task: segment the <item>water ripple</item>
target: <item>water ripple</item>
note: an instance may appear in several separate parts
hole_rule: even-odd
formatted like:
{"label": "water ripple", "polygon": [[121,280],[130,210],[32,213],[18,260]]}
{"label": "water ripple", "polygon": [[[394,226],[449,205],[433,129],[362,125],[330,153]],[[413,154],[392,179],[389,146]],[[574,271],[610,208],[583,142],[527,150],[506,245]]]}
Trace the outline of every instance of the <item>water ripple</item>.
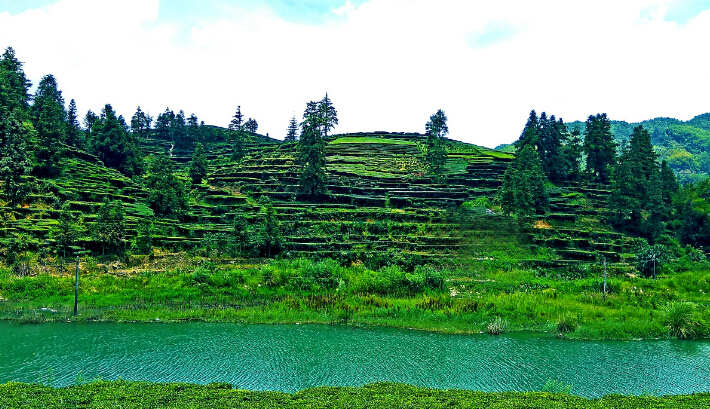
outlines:
{"label": "water ripple", "polygon": [[29,326],[0,323],[0,381],[43,382],[59,386],[72,384],[80,373],[86,381],[96,378],[198,383],[229,382],[242,389],[292,391],[320,385],[357,386],[377,381],[393,381],[438,388],[456,388],[488,391],[539,390],[549,378],[573,385],[572,393],[595,398],[610,393],[639,393],[647,391],[663,394],[685,394],[710,390],[710,341],[585,342],[517,335],[492,337],[487,335],[455,336],[394,329],[317,326],[208,324],[202,323],[172,324],[80,324],[52,323]]}

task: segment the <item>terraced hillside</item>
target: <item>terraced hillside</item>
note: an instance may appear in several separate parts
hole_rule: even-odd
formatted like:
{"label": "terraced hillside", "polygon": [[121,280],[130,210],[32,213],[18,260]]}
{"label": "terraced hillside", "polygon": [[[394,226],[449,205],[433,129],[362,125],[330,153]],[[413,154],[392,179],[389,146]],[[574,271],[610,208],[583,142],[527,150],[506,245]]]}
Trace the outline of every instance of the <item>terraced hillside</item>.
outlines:
{"label": "terraced hillside", "polygon": [[[454,263],[458,257],[487,257],[512,245],[519,246],[521,237],[526,244],[555,248],[558,265],[595,260],[599,254],[617,262],[629,239],[601,227],[604,215],[598,212],[609,193],[600,186],[571,186],[553,191],[551,213],[522,233],[514,220],[487,210],[502,183],[502,177],[513,156],[508,154],[455,141],[449,141],[447,163],[439,175],[428,174],[422,153],[425,137],[421,134],[380,132],[330,136],[326,149],[328,194],[322,202],[314,203],[303,199],[298,192],[297,143],[286,143],[263,137],[253,138],[244,144],[245,157],[239,161],[231,160],[232,147],[226,142],[211,144],[207,149],[210,168],[207,180],[199,185],[191,185],[188,212],[180,219],[154,218],[151,245],[170,250],[200,250],[209,241],[221,240],[235,234],[235,229],[248,229],[256,235],[265,216],[264,197],[270,199],[283,235],[282,256],[289,257],[335,258],[345,262],[398,263],[409,265],[432,261]],[[51,249],[61,203],[69,201],[71,209],[81,211],[86,229],[78,245],[95,252],[101,252],[91,234],[98,209],[106,198],[122,202],[126,213],[126,240],[128,244],[137,237],[138,224],[155,216],[145,201],[149,193],[140,179],[133,180],[105,167],[97,158],[76,150],[71,157],[63,159],[61,175],[56,178],[36,181],[36,192],[20,207],[2,207],[2,224],[6,238],[23,232],[30,235],[29,247]],[[178,151],[167,141],[149,139],[142,141],[144,153],[168,154],[185,180],[192,151]],[[237,220],[243,220],[245,224],[235,228]]]}

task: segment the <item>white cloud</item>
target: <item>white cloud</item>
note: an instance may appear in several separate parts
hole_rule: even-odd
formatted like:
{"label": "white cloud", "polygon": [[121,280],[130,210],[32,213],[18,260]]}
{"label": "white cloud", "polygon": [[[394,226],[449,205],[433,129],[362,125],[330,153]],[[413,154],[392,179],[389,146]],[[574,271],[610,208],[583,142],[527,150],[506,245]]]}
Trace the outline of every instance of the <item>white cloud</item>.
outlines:
{"label": "white cloud", "polygon": [[353,11],[355,10],[355,6],[348,0],[344,5],[340,7],[333,10],[333,11],[336,15],[341,16],[349,14]]}
{"label": "white cloud", "polygon": [[339,112],[340,125],[335,132],[388,130],[421,132],[428,117],[440,108],[447,112],[452,137],[491,147],[517,138],[531,108],[573,121],[598,112],[607,112],[612,119],[636,121],[658,116],[673,116],[684,120],[709,110],[705,102],[710,89],[704,58],[705,40],[710,37],[710,10],[681,25],[664,20],[668,7],[658,0],[610,1],[480,1],[372,0],[355,8],[350,1],[332,11],[340,17],[319,26],[287,21],[265,6],[214,8],[220,12],[188,29],[165,21],[159,14],[158,0],[103,1],[61,0],[51,6],[18,14],[0,13],[0,47],[13,46],[33,83],[49,72],[55,75],[67,99],[75,98],[80,109],[100,109],[107,101],[128,118],[139,104],[154,115],[168,107],[196,113],[204,122],[225,126],[239,104],[246,116],[258,119],[261,131],[282,138],[293,111],[299,118],[307,101],[329,94]]}

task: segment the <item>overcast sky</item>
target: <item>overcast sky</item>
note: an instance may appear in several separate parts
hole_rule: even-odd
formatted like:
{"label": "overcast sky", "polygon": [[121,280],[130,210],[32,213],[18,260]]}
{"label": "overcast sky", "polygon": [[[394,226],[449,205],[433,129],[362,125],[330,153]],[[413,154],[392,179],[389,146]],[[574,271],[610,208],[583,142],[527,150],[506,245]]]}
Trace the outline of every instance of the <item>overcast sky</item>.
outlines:
{"label": "overcast sky", "polygon": [[139,105],[154,116],[168,108],[194,113],[208,124],[227,126],[238,104],[245,116],[258,120],[260,132],[281,139],[294,112],[299,120],[308,100],[320,100],[327,91],[338,111],[340,123],[333,132],[382,131],[424,131],[424,124],[437,109],[444,109],[449,119],[450,138],[491,147],[516,140],[531,108],[573,121],[604,111],[613,119],[632,122],[662,116],[686,120],[710,110],[710,0],[479,1],[475,0],[305,0],[0,0],[0,47],[12,46],[25,66],[26,75],[36,85],[44,74],[54,74],[67,102],[74,98],[82,116],[89,108],[97,112],[108,102],[129,120]]}

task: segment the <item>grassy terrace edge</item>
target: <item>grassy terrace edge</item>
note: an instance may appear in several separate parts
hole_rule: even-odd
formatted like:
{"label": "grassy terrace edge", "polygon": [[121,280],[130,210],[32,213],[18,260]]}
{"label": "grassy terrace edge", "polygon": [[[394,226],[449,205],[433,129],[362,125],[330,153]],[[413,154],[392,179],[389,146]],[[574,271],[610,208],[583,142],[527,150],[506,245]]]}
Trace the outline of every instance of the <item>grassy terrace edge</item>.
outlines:
{"label": "grassy terrace edge", "polygon": [[493,393],[461,390],[440,390],[393,383],[376,383],[358,387],[319,387],[306,389],[292,394],[280,392],[235,390],[231,384],[217,383],[202,385],[175,383],[153,383],[117,380],[119,381],[99,381],[62,388],[56,388],[35,384],[9,383],[0,385],[0,407],[17,408],[58,408],[71,407],[94,408],[102,407],[145,408],[190,407],[210,408],[214,407],[279,408],[297,407],[321,408],[408,407],[442,408],[449,407],[484,408],[512,408],[516,407],[535,408],[697,408],[710,406],[710,393],[701,393],[692,395],[644,396],[609,395],[599,399],[588,399],[572,395],[541,392],[497,392]]}
{"label": "grassy terrace edge", "polygon": [[[608,280],[609,294],[605,297],[600,291],[601,277],[594,271],[588,277],[570,280],[542,275],[536,269],[500,268],[502,261],[488,260],[461,270],[416,269],[412,274],[394,266],[373,270],[360,266],[342,267],[336,261],[282,260],[260,265],[215,264],[210,261],[194,259],[165,270],[145,270],[119,276],[102,272],[99,266],[85,270],[80,280],[79,321],[120,322],[176,322],[192,321],[273,324],[309,323],[407,328],[453,334],[490,333],[533,331],[541,335],[580,339],[710,338],[710,310],[704,308],[705,293],[710,291],[710,274],[705,263],[686,265],[674,264],[677,270],[660,276],[658,280],[630,277],[611,269]],[[22,324],[73,320],[73,274],[16,277],[0,268],[0,319]],[[502,323],[500,331],[495,332],[492,323]]]}

